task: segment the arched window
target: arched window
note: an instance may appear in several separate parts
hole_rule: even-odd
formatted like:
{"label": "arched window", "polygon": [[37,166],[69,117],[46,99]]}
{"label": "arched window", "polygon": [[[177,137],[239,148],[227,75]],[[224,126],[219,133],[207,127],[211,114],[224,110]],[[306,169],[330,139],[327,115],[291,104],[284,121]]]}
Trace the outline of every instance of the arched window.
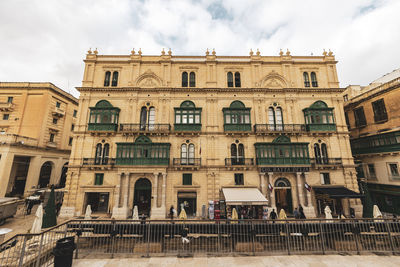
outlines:
{"label": "arched window", "polygon": [[148,108],[144,106],[144,107],[141,108],[140,121],[140,130],[143,131],[147,130],[151,131],[155,129],[155,108],[153,107]]}
{"label": "arched window", "polygon": [[102,160],[102,164],[108,164],[109,154],[109,144],[105,144],[103,148]]}
{"label": "arched window", "polygon": [[182,87],[188,87],[188,74],[187,72],[183,72],[182,75]]}
{"label": "arched window", "polygon": [[189,81],[189,86],[191,87],[195,87],[196,85],[195,73],[194,72],[190,72]]}
{"label": "arched window", "polygon": [[108,71],[105,73],[104,85],[105,87],[110,85],[111,73],[112,72]]}
{"label": "arched window", "polygon": [[283,129],[283,123],[282,108],[280,107],[278,107],[274,109],[273,107],[269,107],[268,112],[268,130],[273,131],[282,131]]}
{"label": "arched window", "polygon": [[316,74],[315,72],[311,72],[311,77],[312,87],[318,87],[318,84]]}
{"label": "arched window", "polygon": [[306,72],[303,73],[304,81],[304,86],[306,87],[310,87],[310,85],[309,74]]}
{"label": "arched window", "polygon": [[194,144],[182,144],[181,147],[181,164],[184,165],[193,165],[195,160],[195,148]]}
{"label": "arched window", "polygon": [[118,77],[119,73],[116,71],[114,71],[113,74],[112,81],[112,85],[113,87],[117,86],[118,82]]}
{"label": "arched window", "polygon": [[235,143],[231,144],[231,164],[234,165],[244,165],[244,148],[243,144],[240,143],[239,144],[237,140]]}
{"label": "arched window", "polygon": [[329,164],[329,160],[328,156],[327,147],[325,143],[323,143],[320,145],[317,143],[315,143],[314,146],[314,152],[316,164]]}
{"label": "arched window", "polygon": [[101,145],[100,143],[96,145],[95,160],[95,164],[99,164],[101,163],[102,151],[102,143]]}
{"label": "arched window", "polygon": [[235,87],[241,87],[241,83],[240,74],[239,72],[235,72]]}
{"label": "arched window", "polygon": [[227,86],[229,87],[233,87],[233,76],[232,72],[228,72],[227,75]]}

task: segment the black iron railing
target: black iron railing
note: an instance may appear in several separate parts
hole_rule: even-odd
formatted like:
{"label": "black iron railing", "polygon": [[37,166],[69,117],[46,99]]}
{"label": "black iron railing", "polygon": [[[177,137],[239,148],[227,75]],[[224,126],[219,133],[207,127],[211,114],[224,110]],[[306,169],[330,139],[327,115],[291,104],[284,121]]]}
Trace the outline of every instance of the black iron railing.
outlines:
{"label": "black iron railing", "polygon": [[170,124],[120,124],[119,127],[119,131],[122,132],[166,132],[164,133],[170,132],[171,128]]}
{"label": "black iron railing", "polygon": [[297,133],[306,132],[306,128],[304,124],[256,124],[254,127],[255,132],[258,133],[273,133],[277,132],[286,133]]}
{"label": "black iron railing", "polygon": [[115,163],[115,158],[83,158],[82,161],[82,165],[114,165]]}
{"label": "black iron railing", "polygon": [[176,166],[200,166],[201,164],[201,158],[174,158],[173,161],[173,165]]}
{"label": "black iron railing", "polygon": [[225,158],[225,166],[249,166],[254,165],[254,159],[252,158]]}
{"label": "black iron railing", "polygon": [[342,158],[326,158],[320,157],[322,158],[311,158],[310,161],[312,165],[341,165],[342,163]]}

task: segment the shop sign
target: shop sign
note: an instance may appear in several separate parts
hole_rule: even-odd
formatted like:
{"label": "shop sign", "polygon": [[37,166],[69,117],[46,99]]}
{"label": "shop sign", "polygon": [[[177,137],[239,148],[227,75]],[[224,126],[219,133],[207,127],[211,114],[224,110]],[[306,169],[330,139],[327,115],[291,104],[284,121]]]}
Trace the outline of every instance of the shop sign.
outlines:
{"label": "shop sign", "polygon": [[310,168],[308,167],[263,167],[259,170],[263,173],[274,172],[291,172],[289,173],[298,172],[309,172]]}

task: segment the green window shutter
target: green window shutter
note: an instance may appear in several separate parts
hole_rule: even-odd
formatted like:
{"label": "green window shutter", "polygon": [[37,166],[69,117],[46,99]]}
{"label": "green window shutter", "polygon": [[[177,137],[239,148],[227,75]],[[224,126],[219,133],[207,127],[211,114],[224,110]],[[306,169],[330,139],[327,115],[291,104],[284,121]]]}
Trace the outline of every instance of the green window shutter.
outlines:
{"label": "green window shutter", "polygon": [[103,185],[104,173],[95,173],[95,185]]}
{"label": "green window shutter", "polygon": [[190,173],[184,173],[183,176],[183,185],[192,185],[192,174]]}

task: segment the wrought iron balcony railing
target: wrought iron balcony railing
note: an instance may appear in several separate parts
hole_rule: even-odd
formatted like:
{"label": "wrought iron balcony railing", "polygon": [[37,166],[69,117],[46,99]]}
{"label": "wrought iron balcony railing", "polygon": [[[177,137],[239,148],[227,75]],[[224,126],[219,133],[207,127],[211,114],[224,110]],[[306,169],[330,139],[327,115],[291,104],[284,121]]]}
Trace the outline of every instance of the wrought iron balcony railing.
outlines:
{"label": "wrought iron balcony railing", "polygon": [[82,163],[82,165],[114,165],[115,163],[115,158],[83,158]]}
{"label": "wrought iron balcony railing", "polygon": [[324,158],[320,157],[322,158],[311,158],[310,161],[312,165],[338,165],[342,164],[342,158]]}
{"label": "wrought iron balcony railing", "polygon": [[273,133],[277,132],[288,133],[298,133],[305,132],[306,128],[304,124],[283,124],[279,125],[269,124],[256,124],[254,127],[255,132],[258,133]]}
{"label": "wrought iron balcony railing", "polygon": [[254,165],[254,159],[252,158],[225,158],[225,166],[249,166]]}
{"label": "wrought iron balcony railing", "polygon": [[173,165],[176,166],[200,166],[201,164],[201,158],[174,158],[173,161]]}
{"label": "wrought iron balcony railing", "polygon": [[170,132],[171,128],[170,124],[120,124],[119,127],[119,131],[124,133],[135,132],[162,132],[166,133]]}
{"label": "wrought iron balcony railing", "polygon": [[114,123],[89,123],[88,126],[88,131],[101,131],[112,132],[116,132],[118,127],[118,124]]}

